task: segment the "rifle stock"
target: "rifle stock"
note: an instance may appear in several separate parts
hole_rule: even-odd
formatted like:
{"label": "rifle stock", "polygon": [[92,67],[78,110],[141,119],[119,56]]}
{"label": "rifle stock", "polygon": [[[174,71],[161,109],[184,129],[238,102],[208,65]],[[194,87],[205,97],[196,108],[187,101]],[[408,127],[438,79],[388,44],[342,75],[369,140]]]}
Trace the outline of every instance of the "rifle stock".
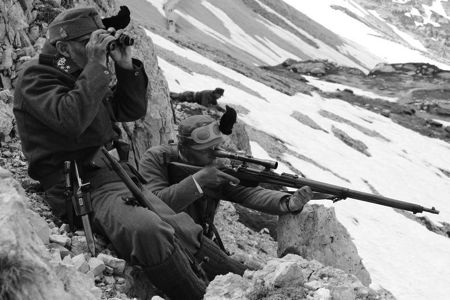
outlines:
{"label": "rifle stock", "polygon": [[[409,211],[414,213],[430,212],[428,213],[439,214],[439,211],[434,208],[426,208],[416,204],[376,195],[322,182],[309,179],[286,173],[279,174],[274,172],[269,169],[260,170],[243,165],[236,168],[220,168],[220,170],[239,179],[242,186],[253,187],[257,186],[261,183],[265,183],[278,185],[286,187],[297,188],[304,186],[309,186],[315,192],[334,196],[331,200],[336,201],[348,198],[390,207]],[[201,167],[175,162],[169,163],[169,178],[174,178],[172,184],[176,183],[200,170]]]}

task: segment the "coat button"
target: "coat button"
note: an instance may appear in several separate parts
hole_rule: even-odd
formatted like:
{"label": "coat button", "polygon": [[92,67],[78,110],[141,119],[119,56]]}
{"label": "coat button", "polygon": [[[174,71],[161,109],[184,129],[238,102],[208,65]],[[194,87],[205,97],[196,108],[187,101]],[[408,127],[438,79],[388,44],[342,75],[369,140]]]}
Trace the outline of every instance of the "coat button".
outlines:
{"label": "coat button", "polygon": [[105,70],[104,73],[105,75],[109,75],[111,73],[109,71]]}

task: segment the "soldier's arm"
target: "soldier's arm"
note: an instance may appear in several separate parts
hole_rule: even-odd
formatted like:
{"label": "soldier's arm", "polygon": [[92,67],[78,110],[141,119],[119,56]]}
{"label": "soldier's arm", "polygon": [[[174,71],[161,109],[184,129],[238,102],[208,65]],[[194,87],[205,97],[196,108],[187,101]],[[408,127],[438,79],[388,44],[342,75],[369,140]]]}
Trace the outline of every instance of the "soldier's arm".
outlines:
{"label": "soldier's arm", "polygon": [[249,187],[237,186],[225,185],[223,191],[226,200],[233,202],[238,203],[248,208],[254,209],[262,212],[279,215],[285,213],[282,206],[283,204],[281,199],[285,197],[290,195],[286,193],[267,189],[260,187]]}
{"label": "soldier's arm", "polygon": [[114,89],[113,97],[111,99],[111,103],[115,120],[115,121],[124,122],[133,121],[146,115],[148,101],[146,95],[147,93],[148,79],[142,62],[136,59],[132,59],[133,69],[128,69],[122,68],[116,64],[117,85]]}
{"label": "soldier's arm", "polygon": [[77,137],[83,133],[92,122],[96,116],[102,103],[102,99],[110,91],[109,84],[111,78],[107,69],[99,63],[88,63],[72,87],[71,79],[68,76],[53,68],[40,65],[31,66],[24,71],[21,84],[21,93],[23,98],[22,105],[22,109],[26,110],[53,130],[63,135]]}
{"label": "soldier's arm", "polygon": [[144,186],[147,188],[160,198],[176,212],[183,211],[188,206],[203,196],[196,186],[192,176],[189,176],[177,183],[171,184],[171,181],[169,177],[167,164],[163,160],[163,158],[155,154],[151,148],[144,153],[139,165],[139,170],[141,174],[147,182]]}

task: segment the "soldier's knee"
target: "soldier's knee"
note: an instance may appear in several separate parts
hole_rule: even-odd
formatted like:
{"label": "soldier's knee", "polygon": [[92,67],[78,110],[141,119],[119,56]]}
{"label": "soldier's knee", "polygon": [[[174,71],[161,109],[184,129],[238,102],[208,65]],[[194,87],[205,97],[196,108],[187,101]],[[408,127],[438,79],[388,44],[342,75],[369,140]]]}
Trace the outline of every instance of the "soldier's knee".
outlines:
{"label": "soldier's knee", "polygon": [[136,222],[136,223],[131,230],[133,249],[134,256],[138,257],[141,264],[149,266],[154,265],[166,260],[171,254],[173,250],[174,238],[175,231],[171,226],[160,219],[150,219],[145,222]]}

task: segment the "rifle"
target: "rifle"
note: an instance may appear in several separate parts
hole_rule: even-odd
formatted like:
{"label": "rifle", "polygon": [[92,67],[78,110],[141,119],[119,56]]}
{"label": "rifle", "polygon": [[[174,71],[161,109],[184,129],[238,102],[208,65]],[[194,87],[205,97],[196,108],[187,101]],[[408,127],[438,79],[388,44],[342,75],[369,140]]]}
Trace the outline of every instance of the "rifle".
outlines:
{"label": "rifle", "polygon": [[[271,170],[277,168],[279,162],[254,158],[250,156],[245,156],[221,150],[214,150],[214,157],[233,159],[240,162],[241,165],[218,168],[222,171],[239,179],[240,181],[239,185],[250,187],[255,187],[262,183],[272,184],[286,187],[297,188],[308,186],[316,193],[314,199],[329,199],[335,202],[349,198],[408,211],[415,213],[430,212],[428,213],[439,214],[435,207],[427,208],[416,204],[376,195],[318,181],[309,179],[286,173],[279,174]],[[180,181],[186,177],[199,171],[202,167],[194,166],[177,162],[169,162],[169,178],[175,183]],[[263,170],[249,166],[248,163],[256,164],[265,168]]]}

